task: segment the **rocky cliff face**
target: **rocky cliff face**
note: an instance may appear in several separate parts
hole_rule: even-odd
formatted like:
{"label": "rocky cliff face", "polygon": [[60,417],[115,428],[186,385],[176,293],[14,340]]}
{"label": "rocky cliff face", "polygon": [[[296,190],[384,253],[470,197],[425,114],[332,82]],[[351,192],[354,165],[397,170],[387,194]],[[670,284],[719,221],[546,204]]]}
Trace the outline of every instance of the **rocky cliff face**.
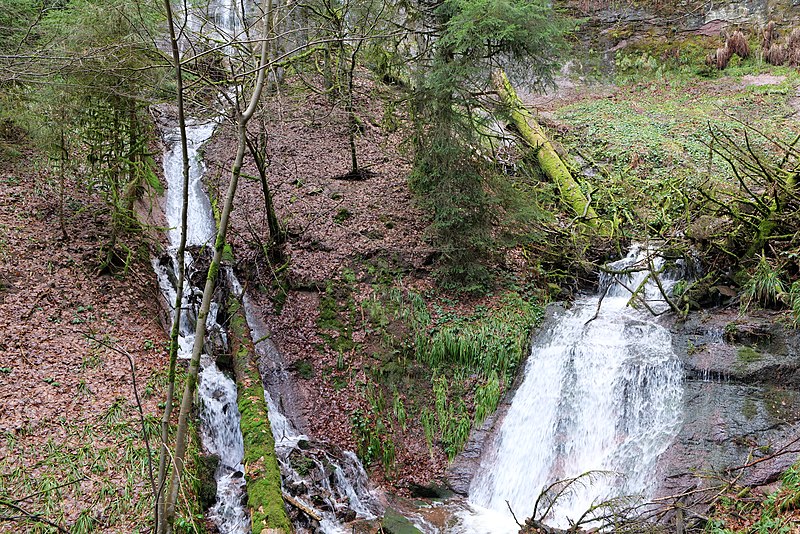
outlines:
{"label": "rocky cliff face", "polygon": [[574,15],[589,17],[591,21],[603,25],[636,25],[638,30],[654,30],[668,32],[700,32],[705,26],[718,21],[736,25],[760,25],[772,20],[783,24],[797,23],[800,19],[800,0],[748,0],[736,2],[685,0],[674,2],[666,0],[563,0],[562,5]]}
{"label": "rocky cliff face", "polygon": [[[783,471],[796,461],[800,428],[800,395],[797,388],[800,383],[800,333],[781,324],[779,316],[766,312],[741,318],[734,310],[718,310],[713,313],[694,313],[685,323],[676,325],[672,345],[683,361],[686,375],[684,399],[684,419],[682,429],[673,444],[661,458],[662,495],[673,495],[692,487],[707,487],[738,476],[741,484],[759,486],[777,480]],[[701,501],[707,496],[699,492],[692,497]]]}
{"label": "rocky cliff face", "polygon": [[561,7],[572,16],[586,21],[581,28],[584,39],[590,41],[595,50],[613,52],[633,43],[671,39],[681,40],[694,36],[717,37],[725,28],[735,27],[756,32],[769,21],[776,21],[780,32],[800,25],[800,0],[748,0],[736,2],[689,0],[672,1],[664,0],[560,0]]}

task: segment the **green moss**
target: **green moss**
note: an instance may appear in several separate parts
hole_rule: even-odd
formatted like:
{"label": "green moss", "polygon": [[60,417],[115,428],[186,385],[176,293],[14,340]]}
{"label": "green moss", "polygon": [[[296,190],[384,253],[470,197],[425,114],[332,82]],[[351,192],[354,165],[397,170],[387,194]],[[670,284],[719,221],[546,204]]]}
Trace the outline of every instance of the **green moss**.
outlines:
{"label": "green moss", "polygon": [[355,306],[352,287],[355,281],[345,270],[341,281],[328,281],[325,291],[321,294],[319,307],[320,313],[317,324],[320,331],[320,335],[334,352],[347,353],[353,350],[354,346],[351,324],[355,316]]}
{"label": "green moss", "polygon": [[293,468],[299,475],[304,476],[308,475],[315,466],[313,459],[307,457],[300,454],[298,454],[291,456],[290,461]]}
{"label": "green moss", "polygon": [[408,519],[392,509],[387,509],[382,520],[382,530],[388,534],[421,534],[421,531],[414,526]]}
{"label": "green moss", "polygon": [[228,262],[234,262],[234,255],[232,245],[229,243],[225,243],[222,254],[222,260]]}
{"label": "green moss", "polygon": [[740,363],[750,363],[758,361],[762,358],[762,355],[751,347],[744,346],[737,349],[737,358]]}
{"label": "green moss", "polygon": [[196,448],[193,455],[194,475],[194,489],[201,510],[207,510],[213,506],[216,500],[216,495],[217,489],[215,477],[215,473],[219,463],[219,457],[216,455],[208,455],[202,454],[201,448]]}
{"label": "green moss", "polygon": [[309,379],[313,377],[314,373],[314,369],[312,364],[309,360],[300,360],[295,363],[294,366],[295,369],[302,379]]}
{"label": "green moss", "polygon": [[207,277],[210,279],[215,280],[217,276],[219,268],[219,263],[215,262],[212,261],[211,265],[210,265]]}
{"label": "green moss", "polygon": [[335,298],[331,290],[330,282],[325,292],[321,295],[319,308],[320,312],[319,318],[317,323],[319,328],[324,329],[338,329],[342,327],[342,324],[338,317],[338,306]]}
{"label": "green moss", "polygon": [[238,397],[238,405],[241,416],[241,428],[243,437],[245,474],[247,480],[248,506],[250,510],[253,532],[258,533],[265,529],[277,529],[287,533],[291,532],[291,525],[284,507],[281,489],[281,475],[275,451],[275,444],[270,425],[261,378],[254,361],[252,344],[247,338],[248,327],[235,298],[228,300],[228,307],[231,318],[230,329],[234,342],[234,368],[237,379]]}
{"label": "green moss", "polygon": [[348,209],[344,208],[340,208],[334,216],[333,221],[337,224],[342,224],[346,221],[352,217],[352,213]]}

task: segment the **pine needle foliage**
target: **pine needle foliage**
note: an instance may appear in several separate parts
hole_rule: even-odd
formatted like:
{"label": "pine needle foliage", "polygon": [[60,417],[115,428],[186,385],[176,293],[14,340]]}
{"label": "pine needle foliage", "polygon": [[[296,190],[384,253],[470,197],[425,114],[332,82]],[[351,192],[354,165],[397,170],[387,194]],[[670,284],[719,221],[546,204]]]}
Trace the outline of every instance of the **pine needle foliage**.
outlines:
{"label": "pine needle foliage", "polygon": [[441,254],[440,277],[446,284],[468,290],[478,290],[487,286],[490,276],[487,268],[493,247],[492,225],[497,221],[499,203],[492,184],[498,173],[483,155],[487,142],[481,109],[490,107],[482,101],[489,88],[489,74],[494,67],[517,63],[527,65],[525,74],[537,84],[547,83],[557,65],[557,59],[567,26],[554,12],[551,3],[541,0],[446,0],[422,12],[434,34],[433,45],[418,66],[413,97],[415,168],[411,180],[412,186],[433,215],[431,231]]}

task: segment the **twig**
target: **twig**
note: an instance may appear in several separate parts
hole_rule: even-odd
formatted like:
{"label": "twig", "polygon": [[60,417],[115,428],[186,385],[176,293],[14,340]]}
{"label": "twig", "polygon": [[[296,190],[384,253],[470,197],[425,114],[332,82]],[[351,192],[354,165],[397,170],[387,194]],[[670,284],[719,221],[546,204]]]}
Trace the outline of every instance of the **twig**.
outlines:
{"label": "twig", "polygon": [[0,521],[19,521],[25,518],[49,525],[55,528],[60,532],[66,534],[70,534],[69,531],[60,525],[43,517],[39,514],[30,512],[15,504],[9,501],[4,500],[0,500],[0,505],[9,507],[22,513],[24,516],[0,516]]}
{"label": "twig", "polygon": [[64,487],[71,485],[86,479],[87,477],[84,475],[75,479],[47,489],[27,495],[27,496],[14,500],[14,502],[19,503],[23,502],[33,497]]}
{"label": "twig", "polygon": [[148,466],[150,483],[154,498],[157,494],[157,490],[152,463],[152,453],[147,432],[141,401],[138,392],[137,382],[134,362],[133,357],[127,350],[121,349],[103,340],[98,339],[93,333],[85,333],[86,337],[105,347],[126,357],[129,363],[132,380],[133,391],[140,419],[141,429],[147,452]]}
{"label": "twig", "polygon": [[596,319],[599,315],[604,298],[606,297],[611,287],[611,283],[606,288],[603,294],[598,301],[595,313],[591,318],[584,323],[584,326],[588,325],[588,324]]}
{"label": "twig", "polygon": [[515,522],[520,528],[524,528],[523,526],[518,520],[508,500],[504,501],[506,502],[508,509],[512,516]]}

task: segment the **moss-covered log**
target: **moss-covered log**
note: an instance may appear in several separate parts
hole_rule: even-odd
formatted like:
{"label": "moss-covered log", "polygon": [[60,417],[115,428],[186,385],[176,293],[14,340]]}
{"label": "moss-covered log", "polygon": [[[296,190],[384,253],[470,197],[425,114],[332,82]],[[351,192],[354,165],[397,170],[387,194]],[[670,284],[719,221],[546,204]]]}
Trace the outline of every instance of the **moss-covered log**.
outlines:
{"label": "moss-covered log", "polygon": [[563,202],[590,227],[596,228],[600,227],[598,216],[568,168],[556,151],[544,132],[531,113],[523,104],[504,72],[498,69],[494,73],[493,78],[494,86],[504,105],[511,121],[517,129],[519,135],[535,152],[538,163],[544,174],[558,186]]}
{"label": "moss-covered log", "polygon": [[228,305],[233,356],[233,364],[238,390],[238,405],[241,416],[241,427],[244,445],[244,456],[245,476],[247,481],[248,505],[251,515],[252,530],[254,534],[280,532],[291,533],[291,526],[284,505],[281,489],[281,475],[275,451],[275,444],[270,425],[261,378],[255,359],[255,352],[252,342],[249,338],[247,323],[238,301],[230,297]]}

